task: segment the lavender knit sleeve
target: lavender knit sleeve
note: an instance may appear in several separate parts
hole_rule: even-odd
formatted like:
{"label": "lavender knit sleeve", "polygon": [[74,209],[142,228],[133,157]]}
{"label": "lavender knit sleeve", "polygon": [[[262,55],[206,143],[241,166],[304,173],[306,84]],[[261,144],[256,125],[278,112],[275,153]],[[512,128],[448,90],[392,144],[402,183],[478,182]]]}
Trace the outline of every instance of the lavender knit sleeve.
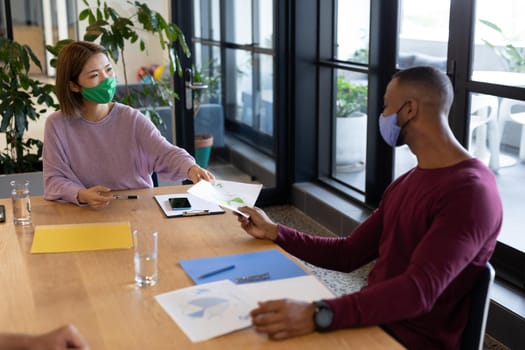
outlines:
{"label": "lavender knit sleeve", "polygon": [[59,111],[49,116],[46,121],[44,134],[43,163],[44,198],[48,200],[59,200],[79,204],[77,197],[78,191],[85,188],[71,168],[69,164],[68,157],[66,151],[67,146],[63,143],[65,138],[62,137],[63,127],[61,118],[64,118]]}
{"label": "lavender knit sleeve", "polygon": [[161,178],[172,181],[178,181],[187,178],[189,168],[196,164],[194,158],[184,149],[170,143],[160,134],[160,132],[149,120],[142,116],[137,118],[136,133],[138,145],[139,145],[140,155],[148,165],[147,166],[157,173]]}

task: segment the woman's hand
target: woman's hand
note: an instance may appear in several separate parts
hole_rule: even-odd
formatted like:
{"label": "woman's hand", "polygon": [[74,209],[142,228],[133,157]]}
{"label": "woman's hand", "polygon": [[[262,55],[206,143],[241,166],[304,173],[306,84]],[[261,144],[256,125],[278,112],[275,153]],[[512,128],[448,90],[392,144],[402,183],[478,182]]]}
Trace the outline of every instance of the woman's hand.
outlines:
{"label": "woman's hand", "polygon": [[102,186],[97,185],[86,189],[80,189],[77,195],[77,198],[80,204],[86,204],[91,207],[97,209],[103,208],[107,206],[113,199],[113,197],[109,195],[103,195],[103,193],[107,193],[111,191],[109,188]]}
{"label": "woman's hand", "polygon": [[256,238],[261,239],[268,239],[273,241],[277,238],[278,234],[278,228],[277,224],[272,221],[266,214],[262,209],[256,207],[252,208],[244,206],[236,209],[250,216],[247,218],[237,214],[238,220],[241,224],[241,226],[247,233]]}
{"label": "woman's hand", "polygon": [[195,184],[201,180],[212,181],[215,179],[214,175],[210,172],[207,170],[202,168],[198,165],[193,165],[188,171],[188,178]]}

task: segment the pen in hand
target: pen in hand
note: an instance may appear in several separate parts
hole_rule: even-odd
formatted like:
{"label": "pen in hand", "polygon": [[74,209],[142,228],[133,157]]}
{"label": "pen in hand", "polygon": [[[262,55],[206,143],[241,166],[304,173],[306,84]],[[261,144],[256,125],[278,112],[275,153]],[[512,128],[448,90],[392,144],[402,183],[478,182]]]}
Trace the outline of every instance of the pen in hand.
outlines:
{"label": "pen in hand", "polygon": [[204,215],[209,214],[209,210],[189,210],[191,211],[186,211],[182,212],[181,216],[193,216]]}
{"label": "pen in hand", "polygon": [[137,195],[113,195],[113,198],[116,199],[137,199],[140,197]]}
{"label": "pen in hand", "polygon": [[205,273],[199,276],[198,275],[198,279],[201,279],[210,277],[223,272],[230,270],[235,268],[235,265],[231,265],[215,270]]}

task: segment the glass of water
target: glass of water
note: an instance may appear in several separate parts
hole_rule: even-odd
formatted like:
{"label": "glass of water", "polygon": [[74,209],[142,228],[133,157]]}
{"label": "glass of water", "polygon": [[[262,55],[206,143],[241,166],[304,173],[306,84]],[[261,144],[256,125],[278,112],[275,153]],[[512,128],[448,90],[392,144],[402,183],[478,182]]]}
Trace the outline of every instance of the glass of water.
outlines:
{"label": "glass of water", "polygon": [[156,232],[133,230],[134,254],[134,261],[135,281],[136,285],[141,287],[146,286],[152,286],[156,284],[158,280],[158,271],[157,267],[158,253],[158,233]]}
{"label": "glass of water", "polygon": [[10,182],[11,186],[11,193],[13,210],[14,224],[19,225],[27,225],[31,224],[31,205],[30,201],[29,180],[14,180]]}

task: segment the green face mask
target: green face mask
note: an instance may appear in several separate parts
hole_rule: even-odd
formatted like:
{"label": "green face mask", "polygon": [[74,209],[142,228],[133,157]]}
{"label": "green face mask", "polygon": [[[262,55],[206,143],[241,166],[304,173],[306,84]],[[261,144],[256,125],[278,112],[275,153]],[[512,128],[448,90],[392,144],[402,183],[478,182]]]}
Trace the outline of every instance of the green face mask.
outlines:
{"label": "green face mask", "polygon": [[88,100],[102,104],[109,103],[113,98],[115,93],[116,87],[116,77],[107,77],[103,82],[96,86],[88,88],[84,87],[81,88],[81,92],[83,97]]}

